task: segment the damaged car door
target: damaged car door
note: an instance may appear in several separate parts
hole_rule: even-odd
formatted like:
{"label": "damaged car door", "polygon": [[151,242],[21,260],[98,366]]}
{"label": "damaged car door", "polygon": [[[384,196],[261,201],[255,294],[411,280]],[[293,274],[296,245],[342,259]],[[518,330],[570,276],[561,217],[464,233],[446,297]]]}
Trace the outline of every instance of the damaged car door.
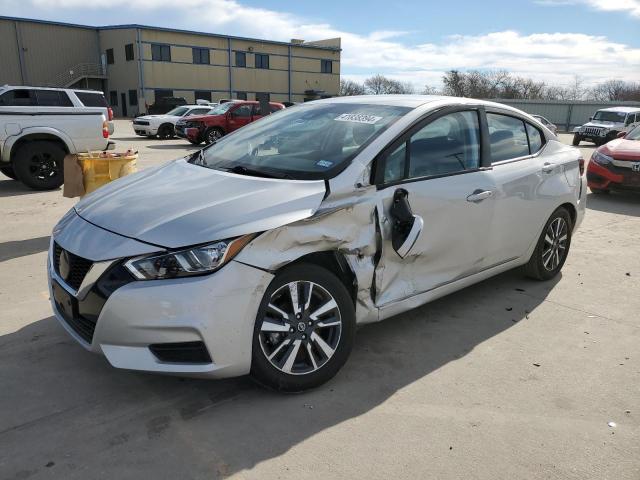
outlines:
{"label": "damaged car door", "polygon": [[483,171],[480,120],[480,113],[477,109],[454,110],[449,109],[432,115],[421,121],[394,142],[376,160],[375,172],[378,189],[378,208],[381,212],[382,251],[376,274],[376,304],[380,307],[438,287],[476,273],[481,269],[487,250],[486,246],[494,210],[495,187],[490,171]]}

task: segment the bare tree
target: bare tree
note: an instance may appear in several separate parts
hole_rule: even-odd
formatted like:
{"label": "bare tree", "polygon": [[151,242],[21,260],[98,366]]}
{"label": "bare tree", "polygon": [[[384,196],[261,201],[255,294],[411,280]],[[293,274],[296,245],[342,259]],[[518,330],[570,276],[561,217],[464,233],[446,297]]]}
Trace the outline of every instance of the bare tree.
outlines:
{"label": "bare tree", "polygon": [[427,85],[426,84],[422,92],[423,95],[440,95],[443,93],[440,91],[435,87]]}
{"label": "bare tree", "polygon": [[640,83],[632,82],[625,82],[621,80],[609,80],[595,86],[589,93],[592,98],[601,101],[640,101]]}
{"label": "bare tree", "polygon": [[348,96],[361,95],[365,94],[365,89],[363,85],[356,82],[352,80],[345,79],[340,81],[340,87],[339,96]]}
{"label": "bare tree", "polygon": [[387,94],[400,94],[413,93],[415,89],[410,82],[403,82],[383,76],[383,75],[378,74],[366,79],[364,83],[364,86],[366,93],[374,95]]}

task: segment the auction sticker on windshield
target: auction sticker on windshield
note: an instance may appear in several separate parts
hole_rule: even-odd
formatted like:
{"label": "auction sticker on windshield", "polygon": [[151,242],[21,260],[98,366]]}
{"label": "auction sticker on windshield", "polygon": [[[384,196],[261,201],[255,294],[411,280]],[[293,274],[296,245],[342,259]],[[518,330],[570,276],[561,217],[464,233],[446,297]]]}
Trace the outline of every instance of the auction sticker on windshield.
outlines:
{"label": "auction sticker on windshield", "polygon": [[355,113],[345,113],[335,118],[336,121],[351,122],[369,124],[375,124],[384,117],[380,117],[371,115]]}

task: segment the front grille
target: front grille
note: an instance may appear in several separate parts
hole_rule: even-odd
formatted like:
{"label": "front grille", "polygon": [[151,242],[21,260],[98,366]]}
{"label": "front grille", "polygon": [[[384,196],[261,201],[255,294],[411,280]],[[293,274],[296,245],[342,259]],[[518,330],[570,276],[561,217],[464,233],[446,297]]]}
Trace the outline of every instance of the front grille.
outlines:
{"label": "front grille", "polygon": [[[79,289],[83,281],[93,264],[93,262],[87,259],[80,257],[62,249],[57,243],[54,243],[54,267],[56,272],[72,289],[77,290]],[[62,274],[60,268],[61,258],[64,252],[68,261],[68,265],[63,268],[65,275]]]}
{"label": "front grille", "polygon": [[584,134],[589,135],[597,136],[601,136],[602,133],[604,129],[603,128],[595,127],[585,127],[585,129]]}
{"label": "front grille", "polygon": [[135,125],[141,125],[146,126],[150,125],[150,122],[148,121],[138,120],[134,120],[133,123]]}
{"label": "front grille", "polygon": [[211,363],[212,360],[203,342],[198,341],[192,342],[168,343],[157,344],[153,344],[149,346],[150,351],[162,362],[171,363],[191,363],[202,364]]}

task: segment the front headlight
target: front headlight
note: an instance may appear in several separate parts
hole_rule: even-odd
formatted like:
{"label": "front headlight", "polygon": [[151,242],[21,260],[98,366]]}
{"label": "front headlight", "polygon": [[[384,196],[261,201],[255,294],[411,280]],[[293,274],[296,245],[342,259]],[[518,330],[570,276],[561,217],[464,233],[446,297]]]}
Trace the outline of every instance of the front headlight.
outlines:
{"label": "front headlight", "polygon": [[592,156],[592,160],[601,165],[608,165],[612,163],[613,159],[612,157],[608,156],[597,151],[594,151],[594,152]]}
{"label": "front headlight", "polygon": [[232,240],[225,240],[184,250],[157,255],[133,258],[125,263],[125,267],[139,280],[151,280],[186,277],[206,274],[216,271],[238,254],[255,236],[255,234],[242,236]]}

